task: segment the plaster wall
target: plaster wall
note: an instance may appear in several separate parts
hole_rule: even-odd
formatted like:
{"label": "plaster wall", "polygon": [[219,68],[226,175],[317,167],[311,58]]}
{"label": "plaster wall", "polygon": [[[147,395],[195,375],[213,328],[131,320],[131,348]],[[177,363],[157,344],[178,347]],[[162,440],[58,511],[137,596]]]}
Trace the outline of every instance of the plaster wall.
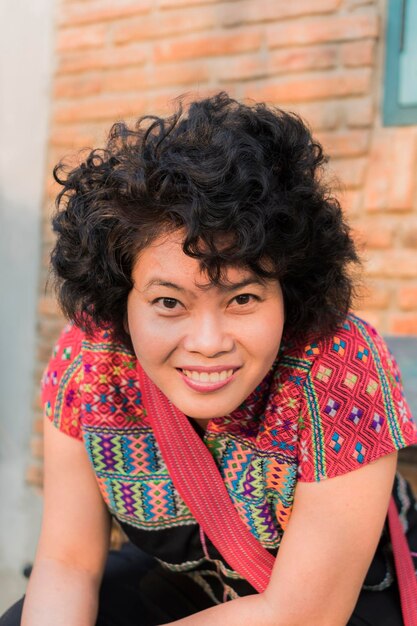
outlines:
{"label": "plaster wall", "polygon": [[17,1],[0,3],[0,287],[0,551],[0,613],[23,589],[24,582],[20,574],[23,564],[32,559],[39,529],[41,513],[41,500],[31,487],[25,485],[25,469],[28,465],[30,436],[33,426],[34,362],[37,297],[39,286],[41,205],[43,196],[45,154],[48,120],[50,79],[52,62],[53,0],[38,0],[32,3]]}

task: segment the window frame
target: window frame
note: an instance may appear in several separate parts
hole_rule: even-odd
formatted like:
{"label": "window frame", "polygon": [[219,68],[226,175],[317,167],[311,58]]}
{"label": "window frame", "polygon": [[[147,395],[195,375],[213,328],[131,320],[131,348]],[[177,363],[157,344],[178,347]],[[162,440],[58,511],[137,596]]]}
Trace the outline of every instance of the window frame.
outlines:
{"label": "window frame", "polygon": [[406,5],[407,0],[389,0],[387,19],[386,46],[384,83],[383,126],[413,125],[417,125],[417,101],[415,105],[403,105],[399,103],[401,39],[403,35],[403,23],[405,15]]}

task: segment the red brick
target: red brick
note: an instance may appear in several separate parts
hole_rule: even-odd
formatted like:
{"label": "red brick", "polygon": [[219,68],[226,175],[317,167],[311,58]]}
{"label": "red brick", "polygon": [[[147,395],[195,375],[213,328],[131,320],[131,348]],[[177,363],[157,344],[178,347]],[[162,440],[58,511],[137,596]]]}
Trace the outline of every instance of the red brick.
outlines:
{"label": "red brick", "polygon": [[[32,407],[35,417],[37,418],[42,416],[42,407],[39,381],[42,379],[43,371],[38,377],[38,370],[39,364],[35,369],[35,374],[34,378],[36,382],[37,388],[32,401]],[[45,368],[46,363],[43,363],[42,367]]]}
{"label": "red brick", "polygon": [[216,77],[220,82],[229,81],[239,81],[269,76],[273,72],[270,66],[269,59],[264,59],[262,55],[247,54],[228,58],[226,63],[223,59],[219,59],[214,72]]}
{"label": "red brick", "polygon": [[299,16],[302,17],[319,13],[328,13],[337,10],[341,4],[341,0],[297,0],[289,2],[285,2],[274,0],[258,0],[254,2],[250,0],[239,2],[234,2],[226,4],[222,12],[222,22],[228,26],[237,25],[242,23],[278,20]]}
{"label": "red brick", "polygon": [[404,314],[392,315],[389,317],[388,326],[388,331],[396,335],[405,335],[412,336],[417,335],[417,314],[405,313]]}
{"label": "red brick", "polygon": [[43,459],[43,439],[40,437],[33,437],[30,443],[31,451],[32,456],[37,459]]}
{"label": "red brick", "polygon": [[215,76],[222,81],[238,81],[253,78],[266,77],[278,74],[286,74],[313,69],[328,69],[336,66],[338,57],[338,50],[336,46],[319,46],[321,47],[303,48],[284,50],[279,50],[271,52],[265,59],[263,55],[255,56],[253,54],[241,55],[229,58],[226,64],[219,60],[218,66],[215,69]]}
{"label": "red brick", "polygon": [[154,50],[154,58],[156,63],[171,61],[175,61],[203,57],[219,56],[257,50],[262,42],[262,34],[260,30],[249,29],[245,30],[242,29],[238,34],[226,34],[201,37],[188,37],[156,44]]}
{"label": "red brick", "polygon": [[102,87],[104,93],[129,91],[136,92],[140,90],[170,86],[175,86],[179,88],[184,85],[200,84],[210,79],[210,68],[202,61],[195,63],[188,63],[160,65],[157,70],[153,71],[152,68],[144,68],[121,71],[121,70],[106,73]]}
{"label": "red brick", "polygon": [[243,89],[244,96],[258,100],[267,101],[280,104],[293,103],[317,100],[326,99],[354,94],[359,94],[367,92],[370,87],[370,75],[367,69],[348,72],[342,81],[339,73],[310,76],[307,78],[286,78],[267,85],[247,84]]}
{"label": "red brick", "polygon": [[406,311],[417,311],[417,284],[409,286],[404,286],[399,288],[397,300],[400,308]]}
{"label": "red brick", "polygon": [[218,3],[219,0],[159,0],[159,6],[162,8],[167,8],[186,7],[198,5],[203,5],[207,4]]}
{"label": "red brick", "polygon": [[38,335],[38,340],[42,341],[44,339],[50,341],[52,346],[57,339],[65,324],[64,320],[61,316],[60,318],[51,316],[49,317],[40,317],[38,321],[38,327],[37,325]]}
{"label": "red brick", "polygon": [[364,228],[363,233],[363,238],[366,248],[381,250],[385,250],[392,247],[394,236],[394,231],[389,226],[385,227],[379,223],[373,223]]}
{"label": "red brick", "polygon": [[73,28],[68,28],[58,31],[56,47],[56,52],[61,52],[73,50],[78,50],[88,48],[94,48],[101,47],[104,45],[106,37],[106,27],[102,25],[88,25],[88,26]]}
{"label": "red brick", "polygon": [[55,100],[70,98],[80,98],[97,94],[102,91],[102,78],[99,76],[82,75],[78,76],[62,77],[56,77],[53,88],[53,96]]}
{"label": "red brick", "polygon": [[342,45],[341,52],[341,58],[343,65],[348,67],[367,66],[372,66],[375,62],[375,40],[361,40],[348,43]]}
{"label": "red brick", "polygon": [[369,96],[370,97],[363,97],[359,99],[349,99],[343,103],[344,111],[344,120],[347,126],[354,128],[370,127],[373,122],[375,111],[375,103],[373,98]]}
{"label": "red brick", "polygon": [[39,298],[38,303],[38,314],[45,316],[57,316],[60,311],[59,307],[55,299],[48,297],[44,296]]}
{"label": "red brick", "polygon": [[357,158],[353,159],[331,159],[330,168],[333,171],[340,181],[342,185],[348,188],[359,187],[363,182],[365,173],[366,161],[364,158]]}
{"label": "red brick", "polygon": [[415,186],[415,165],[417,156],[416,151],[416,135],[408,129],[390,128],[383,128],[374,133],[371,150],[368,172],[365,187],[365,208],[371,211],[380,210],[409,210],[413,205]]}
{"label": "red brick", "polygon": [[[38,363],[46,364],[51,356],[51,346],[48,342],[48,344],[42,343],[37,346],[37,351],[36,353],[38,365],[40,364]],[[39,397],[39,394],[36,395]],[[37,379],[40,380],[40,378]]]}
{"label": "red brick", "polygon": [[[72,127],[58,128],[53,128],[49,140],[51,146],[61,148],[63,147],[68,148],[78,149],[95,145],[97,137],[91,132],[83,132],[77,125]],[[56,190],[56,183],[51,179],[49,179],[48,183],[47,192],[51,189],[53,194]],[[53,186],[50,189],[49,185]]]}
{"label": "red brick", "polygon": [[345,189],[338,192],[337,196],[340,202],[343,212],[349,216],[349,218],[356,216],[360,213],[362,205],[362,195],[361,191],[350,189]]}
{"label": "red brick", "polygon": [[335,67],[338,62],[338,47],[334,45],[322,45],[308,48],[293,48],[286,50],[279,50],[271,51],[268,55],[265,63],[272,73],[290,73],[294,71],[302,71],[314,69],[327,69]]}
{"label": "red brick", "polygon": [[162,38],[183,33],[195,33],[199,31],[213,27],[217,21],[218,11],[209,7],[204,11],[199,8],[191,8],[186,11],[174,11],[167,13],[162,13],[154,14],[129,21],[114,27],[113,32],[113,41],[117,44],[124,44],[129,42],[142,41],[147,39]]}
{"label": "red brick", "polygon": [[105,5],[102,0],[87,3],[83,2],[78,2],[67,5],[63,5],[58,20],[58,24],[62,25],[71,26],[90,23],[95,23],[111,20],[117,20],[149,12],[153,4],[151,0],[140,0],[140,3],[136,0],[125,2],[120,0],[116,3]]}
{"label": "red brick", "polygon": [[[154,114],[163,115],[169,115],[176,107],[176,99],[178,95],[177,91],[170,93],[161,93],[149,94],[148,99],[148,110]],[[184,107],[189,102],[198,99],[200,99],[212,96],[218,93],[218,87],[212,88],[198,88],[198,90],[188,90],[183,98]],[[236,95],[231,88],[229,91],[230,97],[236,97]]]}
{"label": "red brick", "polygon": [[338,15],[282,22],[266,27],[266,38],[267,44],[270,48],[312,44],[328,42],[345,41],[367,38],[377,38],[379,30],[376,11],[353,15]]}
{"label": "red brick", "polygon": [[396,135],[394,144],[391,148],[390,160],[391,166],[391,185],[389,197],[389,208],[403,210],[411,209],[413,205],[414,201],[415,190],[417,153],[417,141],[415,133],[410,133],[404,129],[398,129]]}
{"label": "red brick", "polygon": [[314,133],[320,130],[334,130],[340,125],[342,118],[341,101],[328,100],[328,101],[302,103],[298,103],[294,106],[291,107],[291,110],[300,115],[308,124],[312,128]]}
{"label": "red brick", "polygon": [[32,485],[37,487],[41,487],[43,483],[43,468],[39,465],[30,465],[26,471],[25,480],[27,484]]}
{"label": "red brick", "polygon": [[135,97],[98,98],[83,102],[77,102],[73,104],[57,107],[54,113],[53,118],[54,123],[73,123],[107,120],[111,122],[133,116],[136,117],[146,111],[148,99],[146,92],[144,96],[138,95]]}
{"label": "red brick", "polygon": [[386,283],[375,283],[371,284],[365,298],[363,308],[374,310],[383,310],[388,308],[392,302],[392,287]]}
{"label": "red brick", "polygon": [[318,140],[321,142],[324,148],[325,152],[334,158],[341,157],[346,157],[359,156],[367,153],[369,141],[369,133],[364,130],[349,130],[351,131],[328,132],[319,132],[317,135]]}
{"label": "red brick", "polygon": [[44,194],[48,196],[55,196],[59,190],[60,188],[58,184],[54,180],[52,176],[52,168],[48,167],[47,170],[48,174],[45,178],[44,190]]}
{"label": "red brick", "polygon": [[394,234],[393,228],[385,227],[379,223],[378,224],[374,224],[374,228],[370,227],[365,231],[365,243],[367,248],[372,249],[387,249],[393,246]]}
{"label": "red brick", "polygon": [[402,242],[403,246],[410,248],[417,248],[417,226],[412,224],[407,220],[407,226],[402,238]]}
{"label": "red brick", "polygon": [[43,419],[41,418],[39,418],[35,420],[33,424],[33,430],[35,434],[42,434],[43,432]]}
{"label": "red brick", "polygon": [[417,278],[417,251],[403,250],[391,250],[384,253],[374,252],[369,258],[366,267],[367,273],[371,276],[393,278]]}
{"label": "red brick", "polygon": [[382,332],[383,328],[383,317],[382,313],[374,310],[368,309],[358,309],[354,309],[355,314],[359,316],[360,318],[365,320],[373,326]]}
{"label": "red brick", "polygon": [[345,4],[347,9],[351,11],[367,5],[373,5],[375,4],[375,0],[345,0]]}
{"label": "red brick", "polygon": [[97,51],[88,51],[81,53],[74,53],[62,55],[59,59],[57,73],[58,75],[72,73],[84,72],[93,70],[113,68],[122,68],[128,66],[135,66],[144,64],[148,55],[148,48],[144,46],[124,46],[121,48],[114,48]]}

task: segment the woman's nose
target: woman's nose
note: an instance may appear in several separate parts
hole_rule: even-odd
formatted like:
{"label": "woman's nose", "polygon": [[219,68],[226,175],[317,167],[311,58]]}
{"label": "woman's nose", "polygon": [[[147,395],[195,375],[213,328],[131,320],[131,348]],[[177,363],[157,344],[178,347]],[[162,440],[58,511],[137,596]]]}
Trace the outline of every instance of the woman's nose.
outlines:
{"label": "woman's nose", "polygon": [[207,314],[195,318],[184,340],[184,348],[190,352],[197,352],[207,357],[213,357],[221,353],[230,352],[234,346],[234,340],[229,328],[227,328],[225,323],[219,316],[211,314]]}

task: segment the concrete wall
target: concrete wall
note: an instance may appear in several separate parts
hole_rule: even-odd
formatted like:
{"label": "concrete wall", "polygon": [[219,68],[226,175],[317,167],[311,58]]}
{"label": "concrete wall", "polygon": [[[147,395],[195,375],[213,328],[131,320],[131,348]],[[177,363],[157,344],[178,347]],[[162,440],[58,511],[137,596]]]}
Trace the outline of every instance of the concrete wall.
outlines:
{"label": "concrete wall", "polygon": [[52,60],[53,0],[19,1],[0,3],[0,262],[0,535],[0,613],[23,587],[20,572],[24,563],[32,559],[40,522],[41,500],[31,487],[25,486],[25,473],[30,455],[29,445],[33,424],[34,365],[37,297],[39,286],[41,208],[44,184],[45,148],[47,139],[49,92]]}

